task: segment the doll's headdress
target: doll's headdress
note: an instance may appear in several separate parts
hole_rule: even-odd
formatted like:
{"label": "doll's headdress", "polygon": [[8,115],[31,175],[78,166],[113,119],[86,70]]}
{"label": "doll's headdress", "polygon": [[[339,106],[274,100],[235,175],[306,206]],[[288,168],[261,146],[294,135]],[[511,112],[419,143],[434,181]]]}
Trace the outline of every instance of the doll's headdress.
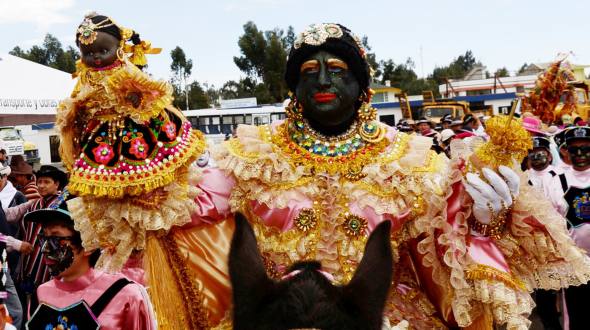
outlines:
{"label": "doll's headdress", "polygon": [[[150,42],[145,40],[141,40],[138,33],[130,29],[126,28],[115,22],[111,17],[100,15],[94,12],[87,14],[82,22],[78,27],[76,35],[78,44],[91,45],[96,39],[99,31],[109,34],[120,40],[120,46],[124,53],[130,54],[129,60],[136,65],[142,67],[147,64],[146,54],[159,54],[162,48],[152,48]],[[133,44],[127,44],[127,41],[131,41]]]}

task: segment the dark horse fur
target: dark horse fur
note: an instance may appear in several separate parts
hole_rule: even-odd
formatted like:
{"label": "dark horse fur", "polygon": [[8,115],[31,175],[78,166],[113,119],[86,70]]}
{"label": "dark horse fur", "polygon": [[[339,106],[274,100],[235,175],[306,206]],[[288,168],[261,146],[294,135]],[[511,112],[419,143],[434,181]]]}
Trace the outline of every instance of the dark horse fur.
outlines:
{"label": "dark horse fur", "polygon": [[296,275],[283,281],[274,281],[267,276],[263,260],[257,246],[255,235],[250,225],[243,215],[236,214],[236,228],[233,236],[229,258],[229,269],[233,292],[233,327],[237,330],[271,330],[312,328],[327,330],[337,329],[342,330],[355,329],[380,330],[382,325],[382,316],[392,278],[393,266],[392,253],[389,238],[391,224],[387,221],[380,224],[371,234],[366,245],[364,255],[351,281],[346,286],[335,286],[317,270],[321,269],[321,264],[316,261],[295,263],[288,272],[302,270]]}

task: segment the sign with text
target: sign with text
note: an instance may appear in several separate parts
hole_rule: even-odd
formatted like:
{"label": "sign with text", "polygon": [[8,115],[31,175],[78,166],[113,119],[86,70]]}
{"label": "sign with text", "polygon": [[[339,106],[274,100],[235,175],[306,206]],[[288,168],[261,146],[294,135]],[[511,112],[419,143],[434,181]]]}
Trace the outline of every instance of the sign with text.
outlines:
{"label": "sign with text", "polygon": [[224,100],[220,100],[220,105],[221,109],[239,108],[252,107],[256,107],[257,105],[257,100],[254,96],[254,98],[246,98],[236,99]]}
{"label": "sign with text", "polygon": [[54,99],[41,99],[19,98],[4,98],[0,97],[0,114],[56,114],[56,110],[59,104],[60,100]]}

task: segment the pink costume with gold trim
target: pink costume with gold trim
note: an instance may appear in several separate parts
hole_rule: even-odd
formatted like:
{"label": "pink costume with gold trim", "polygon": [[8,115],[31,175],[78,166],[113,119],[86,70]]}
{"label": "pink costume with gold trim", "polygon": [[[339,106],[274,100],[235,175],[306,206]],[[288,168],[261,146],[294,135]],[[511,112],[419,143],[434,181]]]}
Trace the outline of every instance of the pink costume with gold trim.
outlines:
{"label": "pink costume with gold trim", "polygon": [[[194,228],[185,227],[184,233],[175,235],[181,252],[190,255],[191,269],[198,273],[197,280],[202,288],[211,324],[215,324],[228,312],[230,291],[227,285],[225,258],[211,258],[219,251],[227,248],[233,225],[225,220],[231,212],[242,211],[252,222],[269,275],[279,278],[290,264],[300,259],[317,259],[339,284],[348,282],[362,256],[364,244],[371,230],[381,221],[392,221],[392,243],[396,262],[394,280],[386,314],[393,325],[405,319],[415,328],[477,327],[481,319],[507,325],[508,329],[526,329],[529,325],[528,316],[533,306],[529,291],[536,288],[553,289],[587,282],[590,277],[590,263],[582,251],[575,247],[550,204],[539,199],[536,190],[522,184],[521,193],[513,208],[512,217],[502,237],[498,239],[471,234],[468,223],[472,202],[461,182],[465,161],[461,158],[453,161],[430,151],[431,139],[418,136],[409,136],[386,126],[386,144],[363,169],[357,180],[349,179],[340,173],[311,173],[305,164],[295,164],[282,144],[285,140],[284,124],[271,127],[238,126],[236,138],[224,143],[215,155],[219,168],[204,170],[199,187],[202,191],[196,200],[199,209],[192,216]],[[229,327],[228,317],[218,328]],[[486,320],[483,312],[487,307],[491,312]],[[210,274],[207,268],[216,270]]]}
{"label": "pink costume with gold trim", "polygon": [[[100,329],[109,330],[150,330],[157,329],[151,305],[144,288],[140,284],[131,283],[124,287],[110,302],[98,318]],[[64,282],[56,278],[40,286],[37,291],[39,301],[57,308],[65,308],[84,299],[90,306],[115,282],[124,276],[119,274],[108,274],[91,268],[86,274],[71,282]]]}

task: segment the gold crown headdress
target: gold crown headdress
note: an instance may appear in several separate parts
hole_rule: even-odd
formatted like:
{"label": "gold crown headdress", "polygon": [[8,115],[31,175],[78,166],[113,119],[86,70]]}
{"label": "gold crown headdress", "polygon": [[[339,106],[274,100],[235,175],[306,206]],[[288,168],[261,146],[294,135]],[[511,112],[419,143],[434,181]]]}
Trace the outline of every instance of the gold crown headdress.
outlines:
{"label": "gold crown headdress", "polygon": [[136,45],[129,45],[125,43],[133,36],[134,31],[117,24],[111,17],[107,17],[103,20],[97,23],[92,22],[93,17],[97,16],[96,12],[92,12],[87,14],[77,30],[79,34],[78,40],[81,44],[88,45],[93,43],[96,39],[98,34],[97,30],[111,26],[115,26],[119,29],[121,38],[120,45],[123,52],[131,55],[129,59],[133,64],[141,66],[147,65],[147,61],[146,54],[159,54],[162,49],[160,48],[152,48],[150,42],[145,40]]}
{"label": "gold crown headdress", "polygon": [[78,39],[81,44],[88,45],[92,44],[96,39],[98,34],[97,31],[98,29],[105,28],[116,24],[108,17],[101,21],[97,23],[92,22],[92,17],[96,16],[95,12],[90,14],[86,15],[84,19],[80,25],[77,30],[78,34],[79,34]]}

